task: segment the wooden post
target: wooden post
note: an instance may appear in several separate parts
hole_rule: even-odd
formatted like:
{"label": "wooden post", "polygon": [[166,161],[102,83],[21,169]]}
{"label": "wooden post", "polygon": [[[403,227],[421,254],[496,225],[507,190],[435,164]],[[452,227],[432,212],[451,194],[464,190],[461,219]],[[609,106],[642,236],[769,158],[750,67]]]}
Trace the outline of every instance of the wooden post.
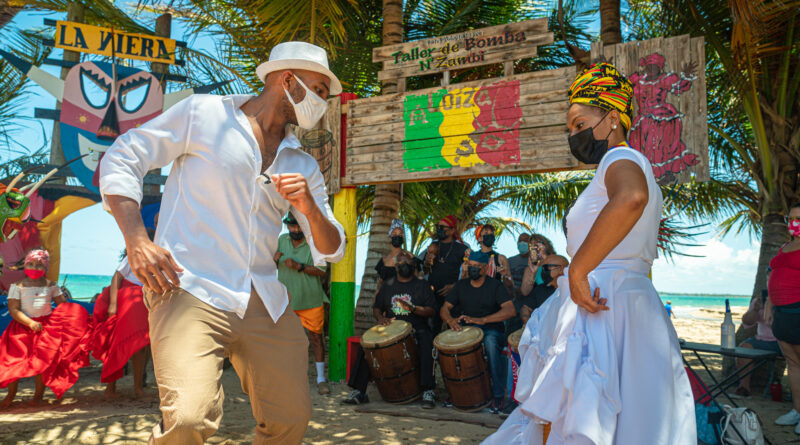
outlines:
{"label": "wooden post", "polygon": [[[61,143],[60,126],[60,122],[54,122],[51,140],[51,145],[49,163],[55,165],[60,165],[66,162]],[[82,4],[76,2],[68,5],[67,21],[82,23],[84,20],[84,9]],[[80,62],[82,54],[78,52],[63,50],[63,61]],[[60,78],[65,80],[70,68],[63,67],[61,70]],[[66,184],[66,178],[55,178],[52,183]],[[61,102],[57,101],[56,106],[57,111],[61,109]]]}
{"label": "wooden post", "polygon": [[[165,13],[160,16],[156,19],[155,32],[157,36],[170,38],[171,32],[171,14]],[[166,94],[167,86],[167,81],[164,75],[169,73],[169,64],[153,62],[151,70],[158,77],[161,84],[162,91]],[[160,195],[160,185],[154,184],[144,185],[144,195]],[[148,172],[148,175],[152,175],[161,176],[161,169],[155,169]]]}

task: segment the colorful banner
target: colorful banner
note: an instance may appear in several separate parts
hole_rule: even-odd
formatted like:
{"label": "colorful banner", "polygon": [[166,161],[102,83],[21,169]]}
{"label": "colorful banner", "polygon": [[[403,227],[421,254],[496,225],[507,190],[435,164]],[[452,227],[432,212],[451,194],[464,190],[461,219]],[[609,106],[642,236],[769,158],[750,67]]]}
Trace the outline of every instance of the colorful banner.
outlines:
{"label": "colorful banner", "polygon": [[457,167],[469,167],[482,164],[497,166],[520,163],[519,133],[522,120],[522,110],[520,106],[520,81],[498,81],[479,88],[465,87],[449,91],[443,89],[424,95],[409,95],[405,97],[403,108],[404,129],[403,156],[405,170],[410,172]]}
{"label": "colorful banner", "polygon": [[134,34],[121,32],[108,28],[64,21],[57,21],[55,36],[55,47],[68,50],[102,55],[109,57],[132,59],[171,64],[175,64],[175,57],[176,41],[172,39],[141,34]]}

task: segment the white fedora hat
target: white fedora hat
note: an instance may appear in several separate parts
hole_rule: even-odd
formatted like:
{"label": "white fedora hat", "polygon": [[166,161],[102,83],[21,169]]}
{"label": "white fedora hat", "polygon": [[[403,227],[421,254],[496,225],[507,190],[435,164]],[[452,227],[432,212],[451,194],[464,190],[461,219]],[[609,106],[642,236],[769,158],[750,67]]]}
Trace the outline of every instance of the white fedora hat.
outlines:
{"label": "white fedora hat", "polygon": [[275,71],[297,69],[312,71],[325,75],[330,79],[330,84],[329,95],[339,95],[342,91],[341,84],[336,75],[329,70],[328,60],[326,51],[322,48],[315,45],[304,42],[291,42],[281,43],[275,46],[270,53],[269,60],[263,63],[258,66],[256,72],[258,76],[263,82],[268,74]]}

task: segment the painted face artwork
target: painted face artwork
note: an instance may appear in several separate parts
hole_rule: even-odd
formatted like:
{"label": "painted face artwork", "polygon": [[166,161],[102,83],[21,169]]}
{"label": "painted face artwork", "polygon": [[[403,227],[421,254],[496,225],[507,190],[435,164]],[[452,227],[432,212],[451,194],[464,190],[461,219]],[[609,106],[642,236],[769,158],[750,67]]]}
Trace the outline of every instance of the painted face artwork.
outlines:
{"label": "painted face artwork", "polygon": [[70,166],[73,172],[83,185],[95,193],[99,193],[98,185],[95,180],[95,172],[102,155],[118,136],[133,128],[138,127],[161,113],[164,105],[164,96],[159,82],[155,76],[148,72],[134,68],[103,62],[84,62],[72,67],[65,80],[62,107],[60,117],[61,141],[65,157],[69,159],[88,153],[80,162],[76,162]]}

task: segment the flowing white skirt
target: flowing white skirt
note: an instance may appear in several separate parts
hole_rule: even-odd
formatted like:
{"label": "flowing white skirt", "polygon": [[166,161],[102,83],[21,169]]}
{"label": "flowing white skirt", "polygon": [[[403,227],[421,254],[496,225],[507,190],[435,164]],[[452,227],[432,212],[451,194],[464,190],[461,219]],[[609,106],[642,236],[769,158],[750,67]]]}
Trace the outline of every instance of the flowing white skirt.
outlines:
{"label": "flowing white skirt", "polygon": [[542,424],[552,423],[547,445],[574,444],[612,445],[643,444],[666,445],[694,444],[697,440],[692,392],[682,362],[677,336],[656,292],[646,275],[649,265],[638,261],[606,261],[588,276],[592,292],[599,286],[601,297],[608,299],[609,311],[591,314],[571,302],[567,277],[559,278],[559,289],[529,321],[520,343],[522,361],[515,396],[520,405],[495,434],[486,439],[485,444],[542,444]]}

